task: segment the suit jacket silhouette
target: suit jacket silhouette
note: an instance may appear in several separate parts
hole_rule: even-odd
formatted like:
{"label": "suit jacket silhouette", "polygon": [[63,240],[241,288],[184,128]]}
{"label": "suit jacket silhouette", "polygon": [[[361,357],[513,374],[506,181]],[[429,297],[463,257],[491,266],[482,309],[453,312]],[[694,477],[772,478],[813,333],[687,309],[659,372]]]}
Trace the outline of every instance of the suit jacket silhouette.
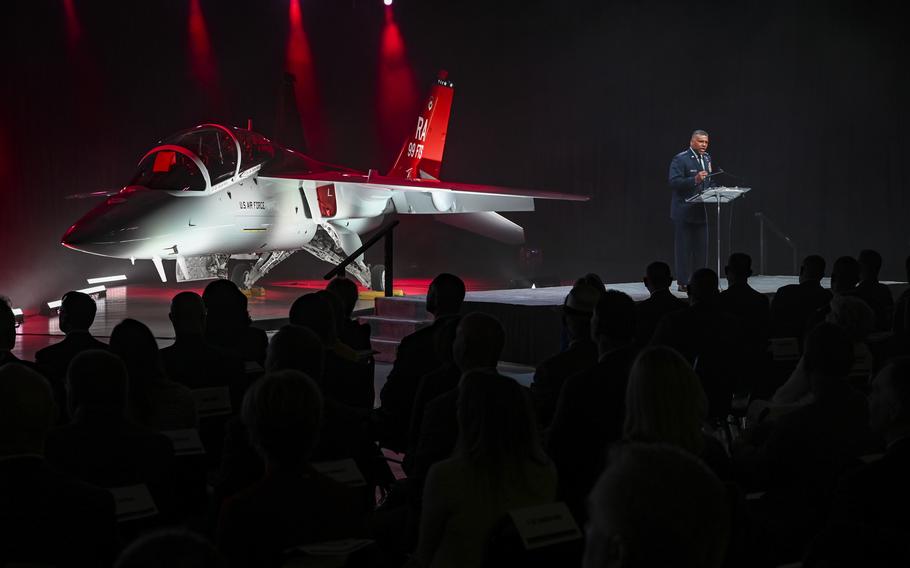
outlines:
{"label": "suit jacket silhouette", "polygon": [[738,317],[747,340],[760,343],[761,350],[765,349],[770,330],[770,301],[768,297],[752,288],[746,283],[733,285],[721,292],[718,298],[720,309]]}
{"label": "suit jacket silhouette", "polygon": [[668,346],[675,349],[689,361],[701,379],[709,404],[709,418],[725,417],[729,411],[735,383],[754,363],[747,358],[748,351],[743,348],[742,332],[738,318],[721,310],[717,301],[699,303],[682,310],[668,314],[660,322],[651,343]]}
{"label": "suit jacket silhouette", "polygon": [[160,356],[168,378],[173,381],[180,383],[191,389],[225,386],[231,386],[243,379],[244,371],[243,362],[232,354],[209,343],[200,335],[179,336],[173,344],[160,350]]}
{"label": "suit jacket silhouette", "polygon": [[[673,221],[703,224],[707,222],[705,207],[702,203],[687,203],[686,199],[698,194],[701,190],[711,186],[710,179],[697,186],[695,182],[695,176],[702,168],[696,156],[696,152],[689,147],[673,157],[669,169],[668,182],[672,193],[671,197],[670,216]],[[706,153],[702,156],[705,160],[705,171],[711,171],[711,157]]]}
{"label": "suit jacket silhouette", "polygon": [[62,341],[39,350],[35,355],[35,362],[41,372],[50,381],[58,406],[63,414],[66,410],[65,377],[69,364],[76,355],[84,351],[93,349],[110,350],[108,345],[96,339],[87,331],[70,331]]}
{"label": "suit jacket silhouette", "polygon": [[879,282],[863,281],[858,284],[855,290],[856,296],[865,301],[872,309],[875,316],[875,325],[876,331],[890,331],[892,327],[892,322],[894,307],[894,300],[890,290],[887,286]]}
{"label": "suit jacket silhouette", "polygon": [[637,348],[633,345],[627,345],[604,354],[597,364],[587,370],[568,378],[563,386],[554,417],[546,436],[546,449],[557,467],[561,495],[576,515],[583,512],[585,499],[605,466],[606,450],[609,445],[621,438],[625,411],[625,397],[629,371],[637,354]]}
{"label": "suit jacket silhouette", "polygon": [[41,456],[8,456],[0,460],[0,557],[1,562],[18,562],[62,566],[111,566],[117,542],[114,498],[108,491],[71,478],[52,469]]}
{"label": "suit jacket silhouette", "polygon": [[567,349],[541,362],[537,367],[530,388],[531,395],[534,405],[538,423],[544,427],[549,426],[554,414],[561,390],[566,379],[595,365],[598,358],[596,345],[590,339],[580,339],[570,343]]}
{"label": "suit jacket silhouette", "polygon": [[435,349],[435,334],[447,320],[454,316],[446,316],[435,320],[431,325],[418,330],[402,339],[397,351],[396,359],[385,383],[380,392],[380,408],[378,413],[382,426],[381,440],[384,446],[401,452],[406,449],[408,438],[407,433],[410,423],[413,404],[420,378],[438,368],[442,363]]}
{"label": "suit jacket silhouette", "polygon": [[636,303],[636,327],[635,340],[640,345],[645,345],[649,343],[662,317],[670,313],[690,307],[688,302],[673,295],[668,289],[654,291],[649,298]]}
{"label": "suit jacket silhouette", "polygon": [[429,403],[438,397],[457,388],[461,375],[461,371],[452,361],[444,364],[439,368],[420,379],[417,392],[415,396],[408,436],[408,447],[404,460],[403,467],[410,476],[413,471],[414,459],[420,437],[425,410]]}
{"label": "suit jacket silhouette", "polygon": [[770,308],[771,316],[771,333],[773,337],[795,337],[801,340],[807,330],[807,322],[814,313],[829,304],[833,296],[830,290],[823,288],[818,282],[803,282],[805,283],[786,285],[777,290],[771,302]]}

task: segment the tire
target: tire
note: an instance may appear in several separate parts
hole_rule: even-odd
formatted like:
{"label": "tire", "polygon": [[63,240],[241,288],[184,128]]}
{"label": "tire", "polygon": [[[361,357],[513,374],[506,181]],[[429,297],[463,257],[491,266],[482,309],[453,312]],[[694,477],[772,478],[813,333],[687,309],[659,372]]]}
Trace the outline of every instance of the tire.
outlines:
{"label": "tire", "polygon": [[371,266],[371,289],[375,291],[385,291],[385,269],[384,265],[379,264]]}
{"label": "tire", "polygon": [[252,267],[251,263],[243,261],[238,261],[233,267],[230,272],[230,280],[238,286],[241,290],[246,289],[245,282],[247,274],[249,273]]}

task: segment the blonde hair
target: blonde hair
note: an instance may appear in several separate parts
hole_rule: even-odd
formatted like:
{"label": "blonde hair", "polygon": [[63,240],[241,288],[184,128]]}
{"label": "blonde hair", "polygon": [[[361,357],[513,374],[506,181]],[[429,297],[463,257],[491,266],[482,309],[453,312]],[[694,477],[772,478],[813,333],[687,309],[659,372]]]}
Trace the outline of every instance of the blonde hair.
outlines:
{"label": "blonde hair", "polygon": [[829,323],[833,323],[844,329],[853,342],[863,341],[874,330],[875,316],[873,311],[866,302],[859,298],[851,296],[837,295],[832,298],[830,305],[831,310],[826,319]]}
{"label": "blonde hair", "polygon": [[699,378],[686,360],[676,351],[666,347],[653,347],[641,352],[631,369],[626,394],[626,413],[623,430],[624,438],[630,441],[671,444],[699,456],[705,446],[702,426],[707,414],[707,399]]}

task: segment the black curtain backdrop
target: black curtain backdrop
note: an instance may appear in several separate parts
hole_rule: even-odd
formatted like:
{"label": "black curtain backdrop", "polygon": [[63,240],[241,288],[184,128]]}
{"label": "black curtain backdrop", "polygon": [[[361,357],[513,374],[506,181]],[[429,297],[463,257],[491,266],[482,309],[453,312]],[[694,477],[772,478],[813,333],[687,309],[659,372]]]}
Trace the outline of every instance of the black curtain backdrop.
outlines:
{"label": "black curtain backdrop", "polygon": [[[709,131],[714,164],[743,178],[725,180],[754,188],[734,209],[733,248],[751,253],[758,264],[758,226],[754,213],[762,211],[798,244],[800,255],[819,252],[829,260],[870,247],[884,253],[884,277],[902,279],[903,260],[910,251],[906,157],[910,151],[908,119],[910,52],[898,1],[488,2],[397,0],[394,10],[422,100],[437,69],[446,68],[457,86],[442,176],[448,179],[591,195],[588,204],[540,202],[536,213],[509,215],[525,227],[529,243],[542,249],[545,273],[567,279],[592,270],[611,282],[637,279],[651,259],[673,260],[666,174],[671,156],[685,148],[693,128]],[[36,303],[84,282],[82,278],[112,270],[154,280],[152,265],[94,257],[62,249],[58,237],[94,202],[63,199],[67,195],[120,187],[128,181],[138,159],[155,142],[173,132],[209,120],[244,126],[248,118],[265,135],[274,135],[283,93],[289,0],[201,0],[217,72],[217,92],[205,91],[193,75],[188,38],[189,0],[111,1],[72,0],[80,23],[76,42],[62,1],[43,0],[6,6],[0,112],[0,222],[3,249],[0,290],[18,305]],[[302,5],[327,137],[317,158],[361,168],[389,168],[411,123],[383,139],[377,124],[376,91],[384,8],[379,0],[303,0]],[[406,219],[398,243],[402,271],[426,276],[443,269],[501,278],[519,276],[518,251],[426,220]],[[770,233],[767,240],[768,273],[791,273],[790,250]],[[294,257],[281,270],[295,278],[310,269],[307,259]]]}

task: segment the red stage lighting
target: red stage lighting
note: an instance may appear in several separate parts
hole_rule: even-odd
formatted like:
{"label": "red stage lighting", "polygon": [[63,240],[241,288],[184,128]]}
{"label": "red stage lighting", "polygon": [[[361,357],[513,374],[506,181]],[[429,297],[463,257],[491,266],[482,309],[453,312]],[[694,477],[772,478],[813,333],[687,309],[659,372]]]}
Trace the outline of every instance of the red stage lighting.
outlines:
{"label": "red stage lighting", "polygon": [[411,123],[417,107],[417,94],[413,72],[406,58],[404,41],[390,5],[385,10],[385,21],[381,37],[380,55],[378,79],[378,108],[381,142],[383,147],[394,151],[407,131],[414,126]]}
{"label": "red stage lighting", "polygon": [[302,124],[303,130],[311,148],[317,154],[326,150],[326,143],[322,121],[319,112],[319,99],[315,81],[315,74],[312,56],[307,36],[305,31],[300,0],[290,0],[289,13],[289,21],[290,27],[286,52],[288,72],[294,75],[296,79],[295,92],[297,105]]}
{"label": "red stage lighting", "polygon": [[191,0],[190,5],[188,29],[189,33],[190,60],[193,76],[207,95],[211,104],[217,107],[219,106],[219,90],[217,84],[217,73],[211,44],[206,24],[199,0]]}
{"label": "red stage lighting", "polygon": [[67,35],[71,47],[78,43],[82,33],[81,27],[75,7],[74,0],[64,0],[64,7],[66,15]]}

